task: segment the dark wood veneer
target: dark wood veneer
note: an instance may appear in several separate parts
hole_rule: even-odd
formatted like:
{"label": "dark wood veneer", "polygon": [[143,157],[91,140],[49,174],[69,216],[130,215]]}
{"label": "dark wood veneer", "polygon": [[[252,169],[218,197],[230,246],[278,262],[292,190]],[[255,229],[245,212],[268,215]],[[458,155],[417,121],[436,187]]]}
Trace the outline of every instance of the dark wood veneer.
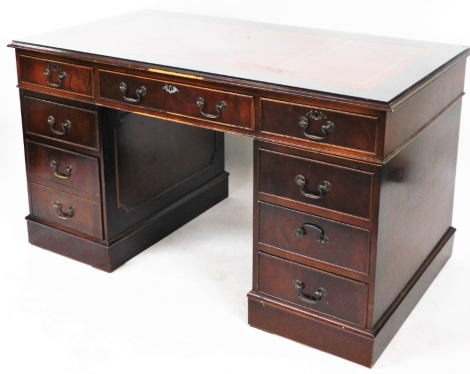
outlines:
{"label": "dark wood veneer", "polygon": [[[30,183],[29,188],[31,203],[31,214],[43,220],[52,222],[66,230],[69,229],[81,232],[99,239],[103,238],[103,228],[101,216],[101,205],[91,201],[69,194],[32,183]],[[73,217],[66,219],[60,218],[54,205],[56,202],[61,204],[61,213],[68,214],[69,208],[74,207],[74,213]]]}
{"label": "dark wood veneer", "polygon": [[148,219],[143,221],[133,230],[127,231],[120,237],[112,241],[99,241],[92,237],[73,234],[41,220],[31,215],[27,217],[29,242],[32,244],[78,261],[85,263],[104,271],[111,272],[118,268],[130,259],[190,221],[224,199],[228,196],[228,173],[224,173],[193,191],[180,200],[164,209]]}
{"label": "dark wood veneer", "polygon": [[[34,58],[28,56],[18,55],[19,73],[19,80],[26,83],[45,87],[62,91],[69,91],[80,95],[93,96],[93,69],[83,66],[69,64],[54,60]],[[61,69],[58,73],[50,69],[51,75],[49,82],[53,84],[59,84],[59,80],[56,76],[61,72],[66,73],[66,76],[57,88],[48,84],[45,76],[44,71],[49,68],[53,63]]]}
{"label": "dark wood veneer", "polygon": [[101,109],[101,116],[103,143],[103,168],[104,210],[107,240],[112,240],[139,223],[179,200],[186,195],[224,172],[224,141],[223,134],[208,130],[185,126],[146,116],[106,109]]}
{"label": "dark wood veneer", "polygon": [[[26,141],[27,167],[28,175],[37,177],[79,190],[87,194],[96,196],[100,196],[99,161],[98,159],[39,144],[31,141]],[[69,177],[65,178],[56,176],[51,164],[54,160],[57,164],[57,173],[65,175],[67,167],[71,167],[71,172]]]}
{"label": "dark wood veneer", "polygon": [[462,61],[434,80],[430,80],[427,86],[420,91],[411,99],[406,100],[397,108],[391,112],[387,112],[386,117],[385,146],[384,157],[388,156],[434,118],[446,109],[450,103],[462,95],[465,72],[465,61]]}
{"label": "dark wood veneer", "polygon": [[[23,121],[26,133],[36,135],[64,143],[73,143],[77,145],[96,150],[98,149],[98,128],[96,111],[92,111],[39,99],[23,96]],[[63,132],[62,124],[67,120],[72,124],[63,135],[54,133],[48,120],[51,115],[55,121],[53,129],[60,132]]]}
{"label": "dark wood veneer", "polygon": [[414,140],[384,166],[381,177],[378,240],[374,305],[374,324],[379,319],[395,297],[399,294],[408,281],[429,254],[434,246],[446,232],[451,225],[456,162],[461,101],[459,100],[430,125]]}
{"label": "dark wood veneer", "polygon": [[[256,234],[259,235],[259,243],[301,255],[332,266],[346,269],[366,275],[369,273],[370,231],[319,217],[273,205],[259,202],[259,228]],[[305,236],[299,239],[295,234],[295,230],[300,228],[305,223],[316,225],[322,229],[329,240],[328,245],[323,245],[317,241],[320,235],[317,231],[307,228]]]}
{"label": "dark wood veneer", "polygon": [[[293,157],[287,153],[282,154],[270,151],[268,146],[262,145],[266,149],[259,148],[259,177],[260,181],[259,192],[280,197],[284,199],[296,201],[322,209],[326,209],[370,220],[371,212],[373,174],[359,170],[352,169],[333,164],[329,164],[311,159]],[[294,182],[297,175],[303,175],[307,182],[304,188],[306,192],[318,194],[318,185],[327,180],[331,185],[331,191],[326,193],[320,199],[313,199],[305,196],[301,192],[301,187]]]}
{"label": "dark wood veneer", "polygon": [[399,329],[435,278],[451,256],[453,239],[455,229],[450,228],[436,246],[414,275],[403,291],[397,298],[374,329],[359,330],[348,324],[311,313],[267,296],[251,291],[248,295],[248,320],[250,325],[272,333],[277,334],[368,367],[372,367]]}
{"label": "dark wood veneer", "polygon": [[[116,49],[125,31],[117,21],[107,23],[100,44],[92,43],[84,51],[73,49],[81,30],[88,32],[87,26],[74,28],[58,45],[40,38],[11,43],[16,51],[31,213],[27,218],[29,242],[109,272],[228,196],[228,174],[224,169],[224,131],[254,137],[253,288],[249,295],[249,324],[371,367],[450,256],[455,229],[451,225],[458,132],[466,57],[470,54],[470,48],[368,37],[290,29],[225,22],[199,17],[181,19],[178,15],[148,12],[145,17],[170,17],[180,25],[173,44],[159,32],[148,34],[153,48],[140,44],[149,38],[134,38],[132,46]],[[215,25],[235,37],[222,55],[218,42],[193,50],[194,26]],[[311,110],[324,113],[309,121],[307,134],[322,135],[320,127],[330,120],[336,128],[323,139],[308,139],[297,122]],[[293,61],[290,46],[317,46],[319,52],[313,59],[308,52]],[[321,287],[327,295],[315,303],[307,303],[293,281],[302,282],[304,295],[312,295]],[[135,103],[125,99],[119,86],[122,81],[127,85],[126,97],[137,98],[135,90],[144,85],[148,91]],[[282,48],[270,49],[259,43],[267,35],[275,35]],[[49,165],[55,160],[61,173],[68,165],[74,170],[70,178],[60,178]],[[318,194],[318,186],[326,180],[332,189],[316,200],[301,192]],[[294,231],[307,223],[321,227],[300,235]],[[328,246],[317,241],[319,229],[329,238]],[[223,100],[228,107],[214,119],[216,108]],[[307,180],[303,190],[295,180],[299,174]],[[72,124],[62,135],[58,133],[66,119]],[[204,98],[203,114],[195,100]],[[329,68],[332,55],[340,62]],[[49,85],[43,72],[49,67]],[[159,21],[148,26],[159,30]],[[59,72],[66,72],[66,78],[58,79]],[[137,23],[139,12],[130,17]],[[54,117],[52,129],[48,119]]]}
{"label": "dark wood veneer", "polygon": [[[266,99],[262,99],[261,104],[261,131],[270,133],[299,139],[311,143],[323,143],[327,145],[353,149],[376,155],[378,151],[378,141],[379,119],[372,116],[343,112],[331,110],[316,106],[308,106],[284,102],[280,102]],[[315,120],[308,117],[309,123],[306,132],[308,135],[324,136],[320,128],[328,121],[334,122],[334,130],[326,135],[325,139],[320,141],[310,140],[304,135],[304,129],[298,124],[298,120],[301,116],[305,116],[311,111],[315,111],[320,112],[325,115],[325,119]]]}
{"label": "dark wood veneer", "polygon": [[[354,281],[321,271],[265,254],[258,253],[258,292],[287,301],[308,309],[312,309],[319,313],[330,315],[339,319],[364,327],[366,322],[368,288],[366,284]],[[297,295],[298,291],[293,284],[296,279],[305,284],[303,293],[311,296],[321,288],[325,290],[326,296],[315,304],[304,302]]]}
{"label": "dark wood veneer", "polygon": [[[201,114],[201,110],[196,104],[196,99],[200,97],[204,99],[205,104],[202,110],[209,115],[219,115],[215,107],[220,102],[226,102],[226,110],[220,112],[219,117],[214,119],[209,119],[210,121],[244,128],[250,130],[254,128],[253,100],[251,96],[243,95],[217,90],[209,90],[203,87],[184,85],[167,80],[163,81],[125,74],[118,74],[106,71],[99,71],[99,85],[100,89],[99,98],[103,100],[109,100],[126,103],[122,93],[119,89],[120,82],[124,82],[128,88],[126,95],[132,99],[136,98],[135,90],[142,86],[146,87],[146,94],[134,106],[163,111],[181,116],[188,116],[204,120],[208,119]],[[172,93],[171,88],[177,90]],[[165,87],[171,91],[166,91]]]}

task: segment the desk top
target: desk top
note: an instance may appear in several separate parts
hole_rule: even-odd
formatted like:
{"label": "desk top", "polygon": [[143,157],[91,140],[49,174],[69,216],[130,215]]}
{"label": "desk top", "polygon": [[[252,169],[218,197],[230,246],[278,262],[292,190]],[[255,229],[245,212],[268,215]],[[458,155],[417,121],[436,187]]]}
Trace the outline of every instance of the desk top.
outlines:
{"label": "desk top", "polygon": [[275,84],[385,103],[389,103],[454,58],[466,56],[470,53],[467,47],[319,30],[165,12],[146,10],[138,12],[29,37],[14,40],[14,43],[53,48],[188,70]]}

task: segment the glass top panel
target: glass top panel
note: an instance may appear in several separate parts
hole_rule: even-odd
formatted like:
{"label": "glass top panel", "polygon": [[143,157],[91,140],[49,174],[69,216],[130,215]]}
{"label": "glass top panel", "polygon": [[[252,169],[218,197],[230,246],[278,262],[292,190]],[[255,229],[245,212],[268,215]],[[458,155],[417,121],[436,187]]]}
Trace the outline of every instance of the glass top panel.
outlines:
{"label": "glass top panel", "polygon": [[389,102],[456,56],[465,51],[467,47],[435,43],[388,38],[251,22],[147,10],[56,31],[14,40],[16,42],[86,53],[158,65],[270,83],[381,102]]}

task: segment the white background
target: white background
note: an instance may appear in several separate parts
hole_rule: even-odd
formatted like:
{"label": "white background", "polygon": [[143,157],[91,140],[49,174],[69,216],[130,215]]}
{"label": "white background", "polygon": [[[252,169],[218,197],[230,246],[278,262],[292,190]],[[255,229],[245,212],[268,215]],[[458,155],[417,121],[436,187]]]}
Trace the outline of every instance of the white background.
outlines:
{"label": "white background", "polygon": [[[8,1],[1,4],[0,25],[0,238],[0,373],[174,373],[197,372],[212,373],[271,372],[369,373],[368,369],[277,336],[253,329],[247,323],[247,293],[251,288],[252,207],[251,192],[252,183],[251,140],[233,136],[227,136],[227,169],[232,173],[231,197],[110,274],[28,245],[25,218],[28,212],[26,184],[14,51],[5,47],[12,39],[141,9],[150,8],[362,33],[465,45],[470,46],[470,24],[465,1],[443,0],[381,2],[377,1],[228,1],[82,1],[77,2],[53,1]],[[470,300],[468,293],[470,266],[469,244],[470,240],[469,198],[470,184],[470,103],[464,98],[455,199],[454,226],[458,228],[453,256],[374,367],[376,373],[446,372],[451,373],[467,372],[470,349]]]}

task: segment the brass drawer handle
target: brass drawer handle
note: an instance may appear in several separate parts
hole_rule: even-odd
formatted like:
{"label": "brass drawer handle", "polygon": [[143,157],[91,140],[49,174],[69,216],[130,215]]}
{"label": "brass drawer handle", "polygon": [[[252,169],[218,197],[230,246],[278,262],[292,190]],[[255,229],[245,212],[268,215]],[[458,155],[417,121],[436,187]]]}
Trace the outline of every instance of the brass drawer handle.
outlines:
{"label": "brass drawer handle", "polygon": [[332,188],[331,184],[327,181],[323,181],[318,187],[318,194],[311,193],[307,192],[304,188],[306,184],[306,180],[304,176],[298,174],[295,178],[295,183],[301,187],[300,191],[305,197],[313,199],[319,199],[324,196],[327,192],[330,192]]}
{"label": "brass drawer handle", "polygon": [[200,110],[200,113],[205,117],[211,119],[215,119],[220,117],[222,112],[226,111],[227,109],[227,105],[224,101],[220,101],[215,107],[217,114],[208,114],[203,112],[203,110],[205,103],[204,99],[202,97],[198,97],[196,100],[196,104]]}
{"label": "brass drawer handle", "polygon": [[294,232],[297,238],[301,239],[302,238],[307,234],[306,228],[310,228],[313,229],[319,233],[317,240],[318,243],[325,246],[329,244],[329,238],[325,235],[324,234],[324,230],[319,226],[314,224],[308,223],[303,223],[300,228],[296,229]]}
{"label": "brass drawer handle", "polygon": [[56,201],[53,206],[55,209],[56,210],[56,214],[60,219],[67,220],[73,217],[74,217],[76,209],[72,206],[68,208],[67,213],[62,212],[62,208],[63,206],[61,202]]}
{"label": "brass drawer handle", "polygon": [[49,116],[48,118],[48,122],[50,125],[50,127],[52,132],[58,135],[65,135],[68,129],[70,129],[72,124],[71,123],[68,119],[65,120],[63,124],[62,122],[61,128],[62,126],[62,131],[54,130],[55,120],[53,116]]}
{"label": "brass drawer handle", "polygon": [[324,299],[327,295],[326,289],[320,288],[315,292],[311,295],[303,294],[303,290],[305,286],[302,282],[298,280],[294,280],[294,283],[293,281],[294,286],[297,290],[297,294],[300,299],[305,302],[311,304],[315,304],[319,302]]}
{"label": "brass drawer handle", "polygon": [[315,120],[315,121],[322,120],[327,118],[323,112],[319,111],[314,111],[310,110],[305,116],[298,117],[298,125],[303,128],[303,135],[309,139],[320,141],[323,140],[327,137],[328,133],[334,132],[335,127],[334,123],[330,121],[327,121],[321,126],[322,136],[313,135],[307,133],[307,129],[309,125],[308,117]]}
{"label": "brass drawer handle", "polygon": [[147,92],[145,87],[141,86],[135,90],[137,98],[133,98],[129,97],[126,96],[127,90],[127,85],[123,82],[122,81],[119,85],[119,90],[123,93],[123,97],[126,101],[131,103],[135,103],[140,102],[141,98],[145,96]]}
{"label": "brass drawer handle", "polygon": [[[43,73],[46,79],[46,83],[51,87],[55,88],[59,88],[61,87],[64,80],[66,79],[67,75],[65,72],[61,71],[61,67],[59,65],[55,64],[50,64],[44,71]],[[57,74],[58,83],[54,83],[50,82],[50,78],[52,74],[51,71],[54,72],[61,72]]]}
{"label": "brass drawer handle", "polygon": [[65,172],[65,174],[61,173],[58,171],[59,165],[55,160],[51,161],[50,166],[53,170],[55,176],[61,179],[65,179],[69,178],[72,174],[73,169],[70,165],[66,167]]}

